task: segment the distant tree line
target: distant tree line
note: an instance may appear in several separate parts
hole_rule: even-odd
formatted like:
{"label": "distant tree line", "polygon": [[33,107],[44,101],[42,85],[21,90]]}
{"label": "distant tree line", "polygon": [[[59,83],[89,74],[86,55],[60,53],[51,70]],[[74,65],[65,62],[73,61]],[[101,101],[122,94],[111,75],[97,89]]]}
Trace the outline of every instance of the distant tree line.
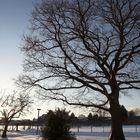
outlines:
{"label": "distant tree line", "polygon": [[[111,125],[111,118],[105,111],[99,110],[98,112],[92,113],[91,112],[86,116],[82,114],[78,116],[76,116],[72,111],[71,115],[69,112],[69,121],[71,125],[71,126],[76,127],[74,126],[91,125],[95,126],[106,125]],[[140,109],[136,109],[138,108],[128,111],[126,109],[126,112],[124,111],[125,109],[123,110],[124,114],[123,123],[126,124],[130,124],[128,125],[135,124],[140,124]],[[42,125],[45,121],[45,117],[46,119],[47,114],[43,114],[45,115],[40,116],[39,120]],[[127,113],[127,117],[126,114],[124,113]]]}
{"label": "distant tree line", "polygon": [[[131,124],[129,125],[134,124],[140,124],[140,109],[136,108],[132,110],[128,111],[122,106],[122,111],[124,116],[123,119],[123,123],[126,124]],[[87,117],[88,119],[86,120],[90,121],[93,125],[98,125],[103,124],[103,123],[108,125],[109,124],[111,123],[110,117],[107,115],[106,117],[103,111],[102,113],[96,114],[89,113]]]}

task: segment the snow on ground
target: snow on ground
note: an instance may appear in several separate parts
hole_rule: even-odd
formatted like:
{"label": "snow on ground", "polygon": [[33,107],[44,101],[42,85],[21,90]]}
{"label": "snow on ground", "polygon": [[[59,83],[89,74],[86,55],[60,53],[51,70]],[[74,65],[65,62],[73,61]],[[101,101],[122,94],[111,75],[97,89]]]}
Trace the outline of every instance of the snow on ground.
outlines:
{"label": "snow on ground", "polygon": [[[72,129],[72,132],[75,132],[77,139],[78,140],[108,140],[108,138],[110,134],[110,130],[111,130],[109,126],[104,126],[106,127],[92,127],[94,128],[89,127],[85,127],[79,128],[79,133],[78,131],[77,133],[78,129],[76,128]],[[126,140],[140,140],[140,126],[124,126],[123,129],[125,134]]]}
{"label": "snow on ground", "polygon": [[[88,127],[81,127],[80,126],[79,131],[79,133],[77,128],[73,128],[71,131],[76,134],[77,140],[108,140],[108,137],[110,133],[110,127],[92,127],[94,128]],[[41,137],[37,135],[36,134],[36,129],[31,129],[24,131],[12,132],[8,132],[8,138],[4,139],[0,138],[0,140],[41,140]],[[126,138],[126,140],[140,140],[140,126],[124,126],[124,131]]]}

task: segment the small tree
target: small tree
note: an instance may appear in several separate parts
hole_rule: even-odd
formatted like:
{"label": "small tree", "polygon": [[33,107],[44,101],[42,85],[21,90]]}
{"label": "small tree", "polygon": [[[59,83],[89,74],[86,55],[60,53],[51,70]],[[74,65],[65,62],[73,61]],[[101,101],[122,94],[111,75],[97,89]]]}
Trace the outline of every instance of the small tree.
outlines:
{"label": "small tree", "polygon": [[75,120],[76,117],[74,113],[71,113],[70,118],[71,121]]}
{"label": "small tree", "polygon": [[98,114],[94,114],[93,117],[94,124],[95,122],[96,124],[99,120],[99,118]]}
{"label": "small tree", "polygon": [[70,133],[69,129],[70,131],[70,121],[69,112],[64,111],[66,110],[61,110],[59,109],[55,111],[54,112],[50,110],[47,114],[46,117],[45,127],[42,128],[42,132],[43,138],[45,140],[73,140],[76,138]]}
{"label": "small tree", "polygon": [[71,113],[70,118],[71,125],[74,126],[77,120],[77,118],[74,113]]}
{"label": "small tree", "polygon": [[18,118],[22,115],[26,113],[25,111],[29,111],[28,110],[32,102],[30,100],[29,96],[26,94],[18,94],[15,93],[7,95],[1,97],[0,103],[1,101],[1,106],[2,110],[0,111],[2,120],[4,124],[4,129],[2,135],[3,138],[7,137],[7,133],[6,135],[8,127],[8,126],[12,119],[14,118]]}
{"label": "small tree", "polygon": [[94,120],[93,119],[93,115],[90,113],[89,112],[88,119],[90,121]]}

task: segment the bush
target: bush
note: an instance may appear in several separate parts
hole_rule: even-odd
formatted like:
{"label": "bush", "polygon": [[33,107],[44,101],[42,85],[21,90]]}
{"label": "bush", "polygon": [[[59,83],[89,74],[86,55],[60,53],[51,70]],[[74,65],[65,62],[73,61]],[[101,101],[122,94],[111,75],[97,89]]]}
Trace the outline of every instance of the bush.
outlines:
{"label": "bush", "polygon": [[43,128],[42,126],[42,135],[44,140],[74,140],[76,139],[74,135],[70,132],[70,121],[69,112],[64,111],[66,110],[61,110],[59,109],[55,111],[54,112],[50,110],[47,114],[45,120],[45,124]]}

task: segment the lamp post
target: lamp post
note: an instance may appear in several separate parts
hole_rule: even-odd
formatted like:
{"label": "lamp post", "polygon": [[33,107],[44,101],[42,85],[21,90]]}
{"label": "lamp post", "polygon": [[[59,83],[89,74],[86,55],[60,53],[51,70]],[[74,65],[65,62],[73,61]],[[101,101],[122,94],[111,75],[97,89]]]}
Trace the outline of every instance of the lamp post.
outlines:
{"label": "lamp post", "polygon": [[41,109],[36,109],[38,110],[38,114],[37,125],[37,129],[36,133],[38,136],[39,126],[39,113]]}

